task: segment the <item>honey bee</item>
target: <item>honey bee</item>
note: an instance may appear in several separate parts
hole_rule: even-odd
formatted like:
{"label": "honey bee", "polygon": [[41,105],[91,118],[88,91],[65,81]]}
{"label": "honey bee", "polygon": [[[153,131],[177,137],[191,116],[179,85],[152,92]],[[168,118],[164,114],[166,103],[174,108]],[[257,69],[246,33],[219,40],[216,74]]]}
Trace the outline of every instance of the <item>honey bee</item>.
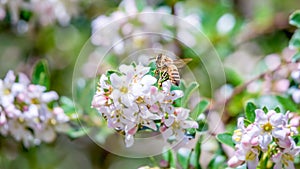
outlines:
{"label": "honey bee", "polygon": [[158,54],[155,59],[157,70],[160,74],[159,83],[160,83],[166,80],[170,79],[173,84],[177,86],[179,86],[180,82],[180,75],[178,69],[183,67],[189,62],[193,59],[190,58],[173,60],[165,55],[161,54]]}

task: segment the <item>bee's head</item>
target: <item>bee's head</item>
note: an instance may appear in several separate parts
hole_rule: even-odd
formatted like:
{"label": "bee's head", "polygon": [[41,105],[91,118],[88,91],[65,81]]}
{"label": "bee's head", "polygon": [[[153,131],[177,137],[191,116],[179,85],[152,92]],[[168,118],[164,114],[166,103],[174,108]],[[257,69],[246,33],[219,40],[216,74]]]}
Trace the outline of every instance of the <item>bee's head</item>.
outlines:
{"label": "bee's head", "polygon": [[156,57],[156,65],[159,67],[161,67],[161,64],[163,55],[162,54],[158,54]]}

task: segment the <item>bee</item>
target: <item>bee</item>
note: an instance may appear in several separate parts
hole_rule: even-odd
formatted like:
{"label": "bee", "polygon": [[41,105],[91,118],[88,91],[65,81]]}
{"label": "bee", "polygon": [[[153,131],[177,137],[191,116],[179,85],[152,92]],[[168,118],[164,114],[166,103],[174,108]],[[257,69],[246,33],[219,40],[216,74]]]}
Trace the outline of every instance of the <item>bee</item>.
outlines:
{"label": "bee", "polygon": [[192,60],[191,58],[181,59],[174,60],[162,54],[158,54],[155,59],[156,66],[157,70],[160,74],[160,78],[159,81],[160,83],[166,80],[170,79],[173,84],[177,86],[179,86],[180,82],[180,75],[178,69],[183,67],[189,62]]}

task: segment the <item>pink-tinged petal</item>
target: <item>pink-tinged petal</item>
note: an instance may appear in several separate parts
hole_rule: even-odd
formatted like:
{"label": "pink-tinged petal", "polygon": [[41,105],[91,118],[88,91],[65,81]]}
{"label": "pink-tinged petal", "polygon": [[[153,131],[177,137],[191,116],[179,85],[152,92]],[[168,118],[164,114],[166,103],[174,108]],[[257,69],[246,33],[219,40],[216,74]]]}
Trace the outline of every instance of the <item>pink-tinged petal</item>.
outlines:
{"label": "pink-tinged petal", "polygon": [[257,146],[259,144],[258,139],[258,137],[254,137],[251,141],[252,142],[250,142],[252,146]]}
{"label": "pink-tinged petal", "polygon": [[268,145],[270,144],[272,140],[272,136],[268,134],[264,134],[260,136],[259,139],[259,143],[263,151],[266,151],[268,149]]}
{"label": "pink-tinged petal", "polygon": [[278,114],[277,113],[277,112],[273,110],[269,110],[267,113],[267,117],[270,118],[274,115]]}
{"label": "pink-tinged petal", "polygon": [[174,90],[170,92],[170,96],[168,97],[168,101],[170,99],[171,100],[175,100],[179,98],[183,97],[184,94],[183,91],[179,90]]}
{"label": "pink-tinged petal", "polygon": [[283,163],[279,162],[274,165],[274,169],[282,169],[282,164]]}
{"label": "pink-tinged petal", "polygon": [[276,128],[272,130],[272,134],[275,138],[284,139],[285,139],[287,135],[287,131],[283,130],[285,129],[278,128]]}
{"label": "pink-tinged petal", "polygon": [[260,129],[257,125],[251,124],[247,127],[246,131],[247,129],[247,134],[252,138],[257,136],[260,135],[261,131],[261,127]]}
{"label": "pink-tinged petal", "polygon": [[150,111],[156,113],[159,111],[159,106],[155,104],[153,104],[152,106],[151,104]]}
{"label": "pink-tinged petal", "polygon": [[120,72],[121,72],[127,75],[128,74],[133,74],[134,70],[134,67],[131,65],[126,65],[122,64],[119,68]]}
{"label": "pink-tinged petal", "polygon": [[300,70],[295,70],[297,71],[293,71],[291,74],[291,76],[293,79],[294,80],[299,83],[300,83]]}
{"label": "pink-tinged petal", "polygon": [[4,125],[7,121],[6,117],[4,113],[5,112],[0,112],[1,113],[0,116],[0,126]]}
{"label": "pink-tinged petal", "polygon": [[47,92],[42,94],[42,99],[41,97],[42,102],[48,103],[54,100],[58,100],[59,97],[57,93],[53,91],[49,91],[51,92]]}
{"label": "pink-tinged petal", "polygon": [[184,121],[181,127],[184,129],[193,128],[198,128],[199,127],[197,122],[193,121]]}
{"label": "pink-tinged petal", "polygon": [[30,81],[27,76],[23,73],[19,73],[18,80],[19,78],[19,83],[21,83],[23,85],[29,85],[30,83]]}
{"label": "pink-tinged petal", "polygon": [[299,127],[300,125],[300,116],[296,117],[295,117],[290,120],[290,125],[294,127]]}
{"label": "pink-tinged petal", "polygon": [[189,109],[181,108],[176,108],[175,112],[177,113],[177,119],[180,120],[186,120],[189,116],[190,109],[189,111]]}
{"label": "pink-tinged petal", "polygon": [[56,116],[57,121],[61,123],[63,123],[69,121],[69,117],[65,115],[64,110],[60,107],[55,107],[53,110],[53,112]]}
{"label": "pink-tinged petal", "polygon": [[4,79],[4,82],[10,84],[14,83],[16,78],[16,76],[15,76],[13,71],[11,70],[9,70]]}
{"label": "pink-tinged petal", "polygon": [[281,148],[290,149],[292,145],[292,141],[291,138],[287,137],[283,139],[279,139],[278,142],[278,144]]}
{"label": "pink-tinged petal", "polygon": [[162,108],[163,112],[167,112],[169,114],[173,114],[175,110],[175,109],[172,105],[166,104],[167,105],[162,105]]}
{"label": "pink-tinged petal", "polygon": [[130,135],[134,135],[137,131],[138,128],[137,128],[136,124],[132,124],[129,126],[130,125],[125,126],[125,132]]}
{"label": "pink-tinged petal", "polygon": [[237,127],[240,129],[244,130],[245,127],[244,122],[244,117],[239,117],[237,121]]}
{"label": "pink-tinged petal", "polygon": [[295,103],[300,103],[300,90],[296,90],[292,93],[292,97]]}
{"label": "pink-tinged petal", "polygon": [[240,160],[236,157],[238,156],[234,156],[232,157],[231,157],[227,163],[229,167],[234,168],[238,167],[239,166],[244,162]]}
{"label": "pink-tinged petal", "polygon": [[93,98],[92,103],[92,107],[95,108],[99,107],[104,106],[107,101],[106,96],[102,95],[95,95]]}
{"label": "pink-tinged petal", "polygon": [[156,125],[153,121],[150,121],[145,123],[144,122],[143,126],[147,127],[155,131],[157,130],[157,126]]}
{"label": "pink-tinged petal", "polygon": [[283,124],[284,121],[283,120],[284,118],[282,114],[278,113],[274,114],[270,117],[270,122],[272,126],[276,126],[276,127]]}
{"label": "pink-tinged petal", "polygon": [[282,153],[280,152],[278,153],[273,155],[271,158],[272,161],[277,164],[278,163],[280,162],[282,155]]}
{"label": "pink-tinged petal", "polygon": [[132,146],[134,142],[134,138],[133,135],[128,134],[128,135],[125,136],[125,143],[127,148]]}
{"label": "pink-tinged petal", "polygon": [[286,166],[286,169],[295,169],[294,162],[292,161],[288,161],[288,166]]}
{"label": "pink-tinged petal", "polygon": [[295,146],[295,142],[293,142],[294,146],[293,144],[293,151],[292,149],[290,155],[291,153],[294,157],[295,156],[299,155],[300,151],[300,146]]}
{"label": "pink-tinged petal", "polygon": [[166,140],[173,135],[173,131],[172,128],[169,128],[165,130],[166,131],[161,132],[164,139]]}
{"label": "pink-tinged petal", "polygon": [[251,137],[250,136],[245,134],[245,135],[242,136],[242,138],[241,143],[242,143],[244,147],[249,147],[250,149],[251,145],[250,146]]}
{"label": "pink-tinged petal", "polygon": [[171,86],[171,82],[172,81],[168,80],[162,83],[162,90],[167,93],[170,91]]}
{"label": "pink-tinged petal", "polygon": [[157,87],[153,86],[151,86],[150,89],[150,94],[152,95],[157,93],[158,89]]}
{"label": "pink-tinged petal", "polygon": [[110,75],[110,80],[113,87],[119,89],[122,87],[123,84],[124,86],[123,81],[123,77],[118,76],[116,73],[114,73]]}
{"label": "pink-tinged petal", "polygon": [[247,161],[247,165],[248,169],[256,169],[258,165],[259,159],[258,161],[258,156],[255,156],[255,159],[250,161]]}
{"label": "pink-tinged petal", "polygon": [[102,74],[99,81],[100,85],[101,88],[108,89],[109,87],[108,83],[107,85],[108,77],[106,75]]}
{"label": "pink-tinged petal", "polygon": [[260,124],[262,123],[266,123],[268,119],[268,118],[264,111],[260,109],[256,109],[255,111],[256,115],[256,122]]}
{"label": "pink-tinged petal", "polygon": [[35,105],[31,105],[30,104],[29,109],[24,115],[26,118],[30,119],[35,118],[39,116],[38,107]]}
{"label": "pink-tinged petal", "polygon": [[277,92],[286,92],[288,89],[290,85],[290,81],[287,79],[283,79],[279,80],[276,82],[275,83],[274,89],[275,88]]}
{"label": "pink-tinged petal", "polygon": [[147,86],[149,86],[155,84],[157,81],[158,80],[154,77],[150,75],[146,75],[142,78],[141,83]]}
{"label": "pink-tinged petal", "polygon": [[164,124],[168,127],[169,127],[174,123],[175,119],[174,117],[170,116],[166,119],[164,119]]}
{"label": "pink-tinged petal", "polygon": [[139,77],[142,77],[143,76],[150,71],[150,67],[145,67],[142,65],[137,65],[135,69],[136,72]]}
{"label": "pink-tinged petal", "polygon": [[14,83],[11,88],[11,91],[13,95],[16,95],[21,92],[25,90],[24,89],[27,87],[22,84],[18,83]]}

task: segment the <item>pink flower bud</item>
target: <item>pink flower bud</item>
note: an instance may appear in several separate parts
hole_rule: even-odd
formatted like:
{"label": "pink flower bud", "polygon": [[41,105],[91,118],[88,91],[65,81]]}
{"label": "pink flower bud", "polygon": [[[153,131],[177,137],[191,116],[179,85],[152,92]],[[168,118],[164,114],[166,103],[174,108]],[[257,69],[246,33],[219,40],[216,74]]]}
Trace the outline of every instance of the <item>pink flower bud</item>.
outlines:
{"label": "pink flower bud", "polygon": [[244,162],[240,160],[236,157],[238,156],[233,156],[233,157],[229,159],[228,164],[229,167],[234,168],[238,167],[239,166]]}

